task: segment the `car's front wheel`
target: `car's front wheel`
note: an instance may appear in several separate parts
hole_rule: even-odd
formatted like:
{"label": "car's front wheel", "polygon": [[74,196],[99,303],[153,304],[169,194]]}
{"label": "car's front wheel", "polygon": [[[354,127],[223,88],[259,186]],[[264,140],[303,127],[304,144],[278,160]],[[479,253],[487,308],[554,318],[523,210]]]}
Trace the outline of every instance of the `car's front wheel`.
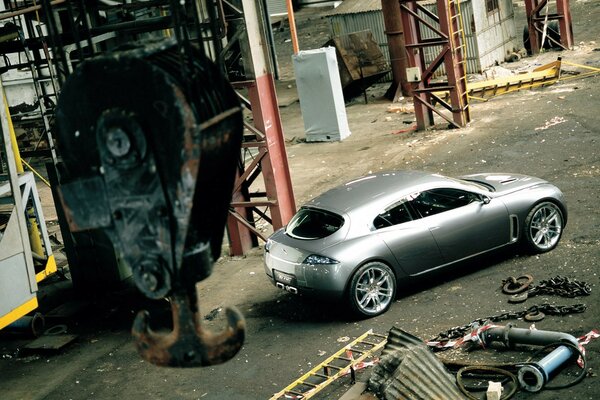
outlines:
{"label": "car's front wheel", "polygon": [[532,252],[541,253],[549,251],[556,247],[561,237],[564,223],[563,214],[559,206],[552,202],[542,202],[533,207],[529,213],[525,221],[524,226],[525,243]]}
{"label": "car's front wheel", "polygon": [[362,266],[356,271],[352,277],[349,290],[350,302],[354,312],[361,316],[370,317],[376,316],[382,314],[389,308],[395,297],[396,291],[396,280],[393,272],[386,264],[379,262],[371,262]]}

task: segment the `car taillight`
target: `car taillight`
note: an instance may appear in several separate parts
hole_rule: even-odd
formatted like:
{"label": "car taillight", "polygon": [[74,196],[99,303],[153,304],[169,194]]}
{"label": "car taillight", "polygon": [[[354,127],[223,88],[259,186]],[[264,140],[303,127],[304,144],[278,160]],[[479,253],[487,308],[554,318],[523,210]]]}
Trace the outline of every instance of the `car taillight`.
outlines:
{"label": "car taillight", "polygon": [[313,254],[311,255],[310,255],[305,259],[303,263],[306,264],[318,265],[321,264],[336,264],[340,262],[338,261],[324,256]]}

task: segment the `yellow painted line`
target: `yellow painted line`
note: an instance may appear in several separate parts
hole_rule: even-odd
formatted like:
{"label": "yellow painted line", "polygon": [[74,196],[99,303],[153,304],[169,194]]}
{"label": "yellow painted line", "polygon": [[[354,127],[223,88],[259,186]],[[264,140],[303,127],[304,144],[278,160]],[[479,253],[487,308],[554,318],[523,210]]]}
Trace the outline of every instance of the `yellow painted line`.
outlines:
{"label": "yellow painted line", "polygon": [[562,81],[566,81],[576,79],[581,79],[590,76],[592,76],[600,74],[600,71],[590,71],[592,72],[582,73],[580,74],[567,77],[561,76],[559,80],[562,82]]}
{"label": "yellow painted line", "polygon": [[2,329],[8,325],[19,319],[37,308],[38,304],[37,297],[34,297],[8,313],[0,317],[0,329]]}
{"label": "yellow painted line", "polygon": [[468,98],[471,99],[478,100],[483,102],[487,102],[489,99],[484,98],[470,95],[468,95]]}
{"label": "yellow painted line", "polygon": [[578,64],[562,60],[564,61],[561,61],[565,64],[572,66],[578,67],[591,70],[593,71],[600,72],[600,68]]}
{"label": "yellow painted line", "polygon": [[36,282],[40,282],[45,279],[49,276],[57,271],[57,267],[54,255],[50,255],[48,258],[46,265],[44,270],[36,274]]}

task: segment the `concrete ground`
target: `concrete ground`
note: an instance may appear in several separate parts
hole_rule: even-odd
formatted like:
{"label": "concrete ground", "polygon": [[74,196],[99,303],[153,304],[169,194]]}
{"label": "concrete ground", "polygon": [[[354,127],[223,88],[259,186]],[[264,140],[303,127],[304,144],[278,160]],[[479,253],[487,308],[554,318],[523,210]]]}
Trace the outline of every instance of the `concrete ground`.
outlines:
{"label": "concrete ground", "polygon": [[[150,308],[157,320],[165,315],[166,303],[149,303],[128,289],[88,300],[83,312],[68,320],[67,332],[79,335],[76,341],[59,352],[28,353],[22,349],[29,342],[23,338],[3,335],[0,341],[0,399],[267,399],[368,329],[384,334],[394,325],[426,340],[453,326],[506,311],[520,311],[534,304],[549,303],[559,305],[586,303],[585,313],[565,316],[549,316],[534,325],[539,329],[560,331],[578,336],[600,327],[599,311],[600,210],[597,203],[600,192],[600,77],[591,78],[566,80],[549,87],[501,96],[485,103],[472,103],[472,121],[468,128],[411,133],[394,133],[412,125],[415,116],[387,112],[390,103],[380,98],[386,86],[372,88],[367,106],[360,99],[346,107],[352,135],[341,143],[305,143],[298,102],[281,108],[291,173],[298,205],[327,189],[352,178],[377,170],[418,169],[450,175],[491,171],[528,174],[545,178],[564,190],[569,206],[569,220],[558,248],[546,254],[528,257],[517,248],[507,249],[405,284],[387,314],[363,321],[350,318],[340,304],[299,298],[273,287],[263,273],[261,248],[243,257],[223,257],[216,263],[213,275],[200,284],[202,314],[214,316],[203,325],[214,332],[224,326],[224,308],[233,304],[244,313],[248,329],[245,345],[234,359],[220,366],[195,369],[156,368],[139,358],[128,330],[134,315],[141,307]],[[571,51],[546,53],[505,67],[524,68],[552,61],[558,56],[571,63],[600,67],[599,35],[600,3],[593,1],[575,1],[571,3],[577,47]],[[503,278],[531,273],[536,282],[560,275],[588,282],[593,288],[589,297],[570,299],[553,296],[538,296],[520,305],[511,305],[500,289]],[[599,397],[600,345],[600,339],[587,345],[588,365],[587,378],[571,388],[534,394],[519,392],[515,399],[594,399]],[[526,360],[532,351],[516,352],[493,349],[443,354],[448,358],[471,362],[514,362]],[[349,386],[347,377],[318,398],[337,398]],[[311,13],[310,20],[299,21],[300,33],[304,25],[322,26],[322,21]],[[571,367],[552,382],[564,383],[578,371]],[[508,320],[520,328],[530,326],[522,320]],[[64,297],[69,297],[68,283],[60,282],[55,286],[67,288]],[[281,92],[294,89],[283,83]],[[565,65],[567,71],[577,68]]]}

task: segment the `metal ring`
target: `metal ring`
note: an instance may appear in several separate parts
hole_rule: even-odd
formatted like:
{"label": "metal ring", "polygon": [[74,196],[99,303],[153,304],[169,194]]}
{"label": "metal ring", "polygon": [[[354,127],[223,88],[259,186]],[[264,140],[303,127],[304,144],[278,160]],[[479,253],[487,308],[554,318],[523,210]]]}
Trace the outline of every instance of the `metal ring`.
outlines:
{"label": "metal ring", "polygon": [[60,325],[55,325],[49,328],[44,331],[44,335],[55,335],[62,334],[67,332],[67,326],[63,324],[58,324]]}
{"label": "metal ring", "polygon": [[524,316],[524,320],[528,321],[529,322],[533,322],[540,321],[545,318],[545,314],[543,312],[537,311],[532,311]]}
{"label": "metal ring", "polygon": [[[524,291],[529,287],[533,280],[533,276],[527,274],[517,278],[511,277],[508,278],[502,289],[504,293],[509,294],[515,294],[520,293]],[[525,280],[525,282],[521,283],[522,280]]]}
{"label": "metal ring", "polygon": [[463,374],[466,372],[477,371],[494,375],[503,375],[513,383],[512,387],[502,395],[500,399],[504,400],[508,399],[514,395],[519,387],[517,377],[509,371],[499,368],[482,365],[479,366],[475,365],[473,366],[467,366],[462,368],[457,372],[456,377],[457,385],[463,394],[464,394],[470,399],[478,400],[479,398],[475,396],[468,391],[464,383]]}
{"label": "metal ring", "polygon": [[528,296],[528,293],[526,292],[523,293],[515,294],[510,297],[508,301],[510,303],[521,303],[527,300]]}

